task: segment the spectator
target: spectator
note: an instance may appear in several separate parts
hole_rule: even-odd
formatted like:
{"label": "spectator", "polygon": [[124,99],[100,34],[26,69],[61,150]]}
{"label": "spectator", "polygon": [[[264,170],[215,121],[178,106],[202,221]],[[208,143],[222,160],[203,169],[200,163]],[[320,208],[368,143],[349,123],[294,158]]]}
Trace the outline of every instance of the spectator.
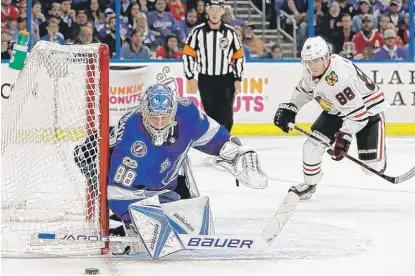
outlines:
{"label": "spectator", "polygon": [[179,50],[178,45],[178,40],[176,36],[174,35],[171,35],[167,36],[166,40],[163,46],[160,46],[158,50],[156,52],[156,58],[159,59],[182,59],[182,52]]}
{"label": "spectator", "polygon": [[144,13],[147,13],[149,11],[147,3],[147,0],[139,0],[138,2],[140,6],[140,11]]}
{"label": "spectator", "polygon": [[374,16],[372,14],[372,11],[370,7],[370,3],[369,0],[360,0],[359,4],[359,8],[356,12],[356,14],[353,18],[352,29],[354,32],[359,32],[362,28],[362,20],[367,14],[372,15],[372,17],[373,19],[374,26],[377,26],[377,18],[378,17]]}
{"label": "spectator", "polygon": [[35,23],[35,24],[39,25],[44,22],[46,21],[46,17],[44,15],[41,11],[41,7],[42,7],[41,3],[39,1],[35,1],[32,8],[32,18]]}
{"label": "spectator", "polygon": [[173,15],[169,12],[165,11],[166,7],[166,3],[165,0],[156,0],[155,5],[156,10],[148,13],[147,17],[147,21],[149,28],[159,34],[156,39],[158,45],[163,44],[167,36],[172,32],[172,28],[175,22]]}
{"label": "spectator", "polygon": [[[395,42],[396,46],[400,47],[404,47],[405,44],[404,43],[401,38],[397,35],[396,35],[395,40]],[[398,30],[392,22],[391,21],[388,25],[388,29],[392,30],[395,34],[397,34]]]}
{"label": "spectator", "polygon": [[173,27],[173,31],[181,42],[185,43],[188,36],[192,28],[196,25],[197,21],[197,13],[195,9],[191,9],[187,11],[185,20],[181,21],[176,21],[175,25]]}
{"label": "spectator", "polygon": [[[308,15],[307,16],[308,6],[308,1],[306,0],[288,0],[287,3],[288,8],[285,8],[285,11],[292,15],[297,25],[297,30],[293,30],[297,32],[296,43],[298,49],[301,49],[301,46],[307,35],[308,29],[307,21]],[[291,24],[291,21],[288,21],[289,24]]]}
{"label": "spectator", "polygon": [[137,29],[132,32],[131,38],[131,42],[123,47],[122,46],[121,53],[121,58],[124,59],[148,59],[151,57],[151,53],[149,48],[147,46],[143,45],[144,35],[143,36],[143,31],[139,29]]}
{"label": "spectator", "polygon": [[[51,14],[51,18],[55,18],[57,20],[60,34],[62,34],[65,39],[72,39],[72,33],[67,23],[65,23],[62,19],[61,14],[62,16],[61,4],[54,2],[56,3],[52,3]],[[41,36],[43,41],[43,37],[49,34],[49,32],[46,27],[47,27],[47,23],[43,22],[39,27],[40,36]]]}
{"label": "spectator", "polygon": [[90,6],[88,12],[88,18],[93,21],[94,28],[99,29],[101,25],[104,21],[104,14],[101,12],[98,0],[91,0],[90,2]]}
{"label": "spectator", "polygon": [[357,54],[354,58],[354,59],[361,60],[371,60],[373,55],[373,53],[375,50],[375,48],[371,45],[367,45],[363,48],[362,53]]}
{"label": "spectator", "polygon": [[274,44],[271,48],[270,54],[270,58],[275,59],[279,59],[279,60],[283,59],[283,52],[282,48],[278,45]]}
{"label": "spectator", "polygon": [[384,42],[384,40],[382,36],[378,31],[374,29],[373,16],[369,14],[366,14],[363,19],[362,21],[363,25],[362,30],[355,35],[353,39],[353,43],[355,44],[356,53],[358,54],[362,54],[364,48],[369,45],[373,47],[375,49],[377,49],[383,46]]}
{"label": "spectator", "polygon": [[106,35],[100,40],[104,43],[108,45],[111,57],[114,58],[116,53],[116,35],[115,37],[116,31],[116,18],[114,14],[113,15],[109,20],[108,27],[106,30]]}
{"label": "spectator", "polygon": [[341,31],[342,22],[342,18],[340,15],[340,7],[338,3],[336,2],[332,2],[329,9],[329,13],[324,16],[321,21],[320,28],[321,34],[331,43],[333,43],[335,38],[335,34]]}
{"label": "spectator", "polygon": [[401,14],[399,12],[400,7],[402,3],[401,4],[401,0],[391,0],[389,4],[389,8],[387,13],[386,13],[390,18],[391,22],[397,27],[401,24],[403,23],[403,18]]}
{"label": "spectator", "polygon": [[251,25],[246,25],[243,29],[243,34],[244,36],[243,40],[243,44],[247,46],[250,50],[250,52],[252,55],[252,57],[259,57],[264,55],[265,50],[265,46],[262,40],[258,38],[256,38],[254,33],[253,31],[254,27]]}
{"label": "spectator", "polygon": [[20,0],[18,4],[17,2],[17,7],[19,11],[20,15],[20,17],[25,18],[27,17],[27,4],[26,0],[21,0],[21,2]]}
{"label": "spectator", "polygon": [[376,60],[405,60],[409,59],[408,52],[404,49],[396,45],[396,34],[394,30],[390,29],[389,29],[385,31],[384,37],[385,41],[385,45],[381,48],[373,55],[373,59]]}
{"label": "spectator", "polygon": [[136,22],[140,13],[140,6],[138,3],[135,3],[131,4],[127,13],[128,22],[128,26],[130,30],[134,29],[137,27]]}
{"label": "spectator", "polygon": [[[250,49],[245,45],[243,45],[243,48],[245,56],[245,60],[247,61],[251,60],[251,56]],[[234,27],[240,41],[243,41],[243,31],[242,27],[238,26],[236,26]]]}
{"label": "spectator", "polygon": [[170,0],[167,5],[175,20],[183,20],[185,19],[186,9],[186,5],[185,5],[180,1],[182,0]]}
{"label": "spectator", "polygon": [[75,10],[71,9],[72,0],[62,0],[61,3],[62,14],[61,16],[63,21],[70,27],[71,27],[73,22],[74,22],[75,14],[76,16]]}
{"label": "spectator", "polygon": [[389,16],[387,15],[382,15],[380,18],[379,24],[379,28],[378,30],[383,36],[384,32],[388,29],[388,26],[391,21]]}
{"label": "spectator", "polygon": [[47,34],[40,39],[43,40],[55,42],[60,44],[63,45],[65,44],[65,40],[63,35],[59,32],[59,20],[54,17],[52,17],[46,21],[46,26]]}
{"label": "spectator", "polygon": [[244,24],[245,23],[241,20],[236,18],[233,12],[233,10],[231,6],[229,5],[225,5],[225,11],[224,15],[230,16],[231,23],[228,25],[235,26],[241,26],[241,28]]}
{"label": "spectator", "polygon": [[198,23],[201,23],[206,21],[205,4],[206,3],[202,0],[198,0],[196,10],[198,14]]}
{"label": "spectator", "polygon": [[235,26],[233,24],[232,15],[228,13],[225,12],[222,16],[222,18],[223,22],[231,26]]}
{"label": "spectator", "polygon": [[370,3],[374,16],[377,16],[382,14],[386,12],[387,10],[387,6],[384,5],[381,0],[370,0]]}
{"label": "spectator", "polygon": [[104,22],[105,24],[102,25],[97,28],[98,34],[99,39],[101,40],[104,38],[105,38],[109,31],[109,23],[112,18],[115,17],[115,14],[113,10],[109,8],[107,8],[104,13],[105,17]]}
{"label": "spectator", "polygon": [[[409,42],[410,35],[409,34],[409,13],[406,13],[404,17],[404,23],[399,26],[398,36],[399,34],[399,36],[402,40],[404,44],[408,44]],[[415,31],[415,23],[414,25],[414,33]]]}
{"label": "spectator", "polygon": [[2,23],[6,21],[7,20],[16,21],[20,14],[19,10],[13,5],[11,4],[11,0],[2,0],[1,3],[1,19]]}
{"label": "spectator", "polygon": [[9,59],[11,58],[12,50],[12,42],[11,44],[12,37],[11,32],[8,30],[2,30],[1,35],[1,59]]}
{"label": "spectator", "polygon": [[26,18],[22,17],[18,17],[17,20],[17,24],[14,28],[14,25],[11,30],[12,38],[13,41],[17,41],[18,40],[18,36],[20,31],[27,30],[27,22]]}
{"label": "spectator", "polygon": [[324,12],[323,12],[321,0],[314,0],[314,25],[315,33],[317,34],[321,34],[321,22],[324,16]]}
{"label": "spectator", "polygon": [[[339,0],[336,2],[338,2],[340,9],[340,14],[348,14],[353,18],[356,14],[357,12],[355,7],[350,1],[344,0]],[[326,13],[324,9],[323,11],[325,13]]]}
{"label": "spectator", "polygon": [[80,31],[77,38],[75,40],[75,44],[85,45],[98,42],[94,37],[93,32],[93,28],[90,26],[81,26],[80,29]]}
{"label": "spectator", "polygon": [[[128,16],[128,11],[130,4],[130,0],[121,0],[120,14],[121,14],[120,18],[123,19],[123,18]],[[120,1],[118,0],[114,0],[112,6],[112,10],[116,11],[115,10],[115,1]]]}
{"label": "spectator", "polygon": [[88,18],[86,10],[77,10],[76,13],[75,22],[73,22],[72,27],[72,37],[74,38],[78,37],[80,32],[80,28],[83,26],[86,26],[88,22]]}
{"label": "spectator", "polygon": [[[352,24],[351,16],[348,14],[344,14],[342,17],[341,21],[342,27],[338,32],[334,34],[334,38],[332,42],[334,50],[335,53],[339,53],[345,50],[348,56],[350,54],[350,50],[354,48],[349,46],[344,47],[344,43],[354,44],[352,43],[355,33],[351,30]],[[352,56],[349,57],[352,58]]]}
{"label": "spectator", "polygon": [[152,48],[156,48],[158,47],[157,43],[156,38],[160,36],[160,33],[150,30],[147,23],[147,17],[145,13],[141,12],[138,16],[136,25],[143,31],[144,37],[144,41],[143,43],[148,47]]}

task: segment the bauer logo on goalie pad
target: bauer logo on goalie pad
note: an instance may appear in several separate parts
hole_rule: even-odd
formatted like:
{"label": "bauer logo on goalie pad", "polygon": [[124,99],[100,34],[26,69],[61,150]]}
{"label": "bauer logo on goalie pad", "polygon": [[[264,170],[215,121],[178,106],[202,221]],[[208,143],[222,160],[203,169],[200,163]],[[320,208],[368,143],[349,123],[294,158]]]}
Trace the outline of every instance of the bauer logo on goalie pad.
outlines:
{"label": "bauer logo on goalie pad", "polygon": [[211,238],[205,237],[207,238],[198,238],[194,237],[196,238],[190,238],[187,243],[187,247],[193,247],[197,248],[210,247],[233,248],[246,249],[250,249],[254,242],[254,240],[236,239],[229,239]]}
{"label": "bauer logo on goalie pad", "polygon": [[140,141],[137,141],[133,143],[131,147],[131,153],[136,157],[142,157],[146,155],[147,153],[147,147],[144,142]]}
{"label": "bauer logo on goalie pad", "polygon": [[126,156],[125,158],[124,156],[122,163],[127,167],[134,169],[138,167],[138,162],[135,160]]}

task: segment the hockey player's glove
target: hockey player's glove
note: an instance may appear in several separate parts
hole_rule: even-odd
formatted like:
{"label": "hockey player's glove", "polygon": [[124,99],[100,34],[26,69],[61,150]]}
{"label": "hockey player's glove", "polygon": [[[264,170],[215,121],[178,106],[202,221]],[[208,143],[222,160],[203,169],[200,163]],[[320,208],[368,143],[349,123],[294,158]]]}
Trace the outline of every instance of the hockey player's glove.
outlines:
{"label": "hockey player's glove", "polygon": [[352,141],[352,137],[350,134],[339,131],[335,135],[335,140],[334,145],[332,158],[337,161],[339,161],[343,159],[344,158],[344,154],[348,152],[350,145]]}
{"label": "hockey player's glove", "polygon": [[288,125],[288,123],[295,123],[295,118],[297,114],[298,110],[298,108],[295,104],[291,103],[283,103],[281,104],[280,104],[278,109],[274,117],[274,124],[278,127],[283,131],[287,133],[291,130],[290,129]]}

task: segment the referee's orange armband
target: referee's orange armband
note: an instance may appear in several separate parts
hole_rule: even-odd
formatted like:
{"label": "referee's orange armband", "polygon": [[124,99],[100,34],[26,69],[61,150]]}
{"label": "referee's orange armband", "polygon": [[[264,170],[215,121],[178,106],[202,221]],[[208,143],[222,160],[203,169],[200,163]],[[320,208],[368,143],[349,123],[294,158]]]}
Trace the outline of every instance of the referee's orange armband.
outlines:
{"label": "referee's orange armband", "polygon": [[190,46],[186,44],[184,47],[183,52],[183,54],[194,57],[195,59],[197,55],[197,54],[195,50],[190,47]]}

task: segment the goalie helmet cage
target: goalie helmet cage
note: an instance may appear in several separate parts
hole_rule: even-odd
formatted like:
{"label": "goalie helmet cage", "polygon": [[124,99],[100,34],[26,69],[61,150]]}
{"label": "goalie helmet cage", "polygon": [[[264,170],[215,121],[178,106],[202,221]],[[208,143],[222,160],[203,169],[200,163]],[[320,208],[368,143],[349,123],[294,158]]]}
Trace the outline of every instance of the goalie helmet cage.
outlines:
{"label": "goalie helmet cage", "polygon": [[85,255],[106,254],[108,250],[108,243],[98,242],[78,242],[57,240],[48,242],[41,242],[33,237],[36,232],[78,233],[90,235],[108,235],[107,183],[109,142],[109,103],[108,99],[109,79],[109,53],[108,46],[104,44],[74,45],[61,45],[51,42],[39,41],[28,56],[23,70],[19,73],[6,104],[2,106],[1,131],[2,131],[1,158],[2,165],[1,174],[2,256]]}

